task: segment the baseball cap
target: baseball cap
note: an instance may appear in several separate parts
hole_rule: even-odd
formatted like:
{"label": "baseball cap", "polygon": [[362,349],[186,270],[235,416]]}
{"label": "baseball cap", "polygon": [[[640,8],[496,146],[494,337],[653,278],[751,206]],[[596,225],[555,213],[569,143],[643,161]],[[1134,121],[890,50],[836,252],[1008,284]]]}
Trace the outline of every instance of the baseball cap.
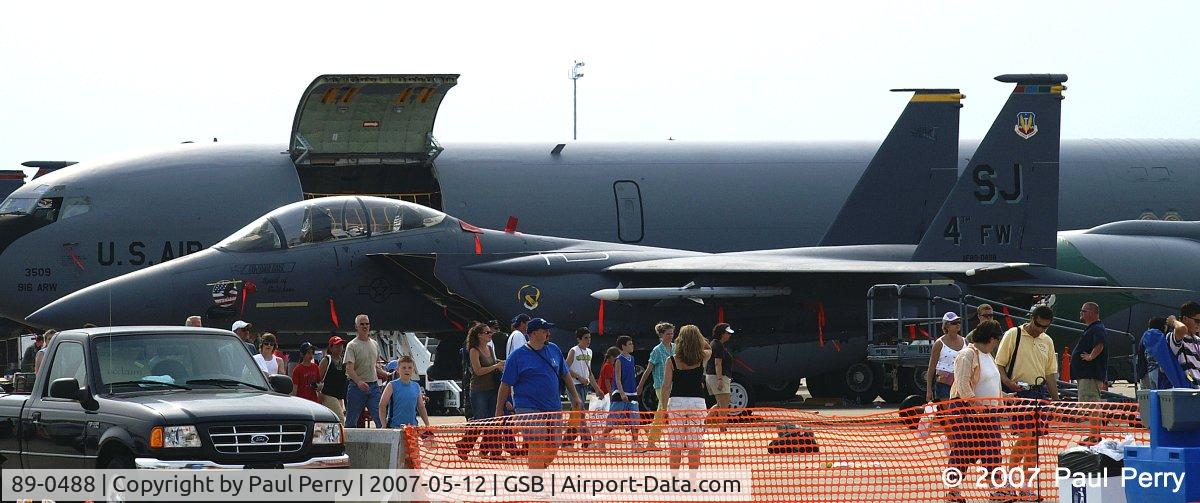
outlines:
{"label": "baseball cap", "polygon": [[959,316],[954,312],[947,312],[943,315],[942,320],[944,322],[952,322],[958,320]]}
{"label": "baseball cap", "polygon": [[241,320],[239,320],[234,322],[232,326],[231,331],[236,331],[243,328],[247,328],[251,326],[251,324]]}
{"label": "baseball cap", "polygon": [[550,329],[555,328],[554,324],[542,318],[534,318],[529,321],[528,328],[530,332],[541,329]]}
{"label": "baseball cap", "polygon": [[317,348],[311,343],[306,341],[301,344],[299,348],[301,355],[311,350],[315,350]]}
{"label": "baseball cap", "polygon": [[327,346],[328,347],[339,345],[345,342],[341,337],[334,335],[336,336],[332,336],[328,339]]}
{"label": "baseball cap", "polygon": [[398,367],[398,360],[392,360],[387,363],[385,368],[389,372],[395,372]]}
{"label": "baseball cap", "polygon": [[532,319],[528,314],[522,313],[517,315],[512,319],[511,324],[514,326],[526,321],[530,321]]}

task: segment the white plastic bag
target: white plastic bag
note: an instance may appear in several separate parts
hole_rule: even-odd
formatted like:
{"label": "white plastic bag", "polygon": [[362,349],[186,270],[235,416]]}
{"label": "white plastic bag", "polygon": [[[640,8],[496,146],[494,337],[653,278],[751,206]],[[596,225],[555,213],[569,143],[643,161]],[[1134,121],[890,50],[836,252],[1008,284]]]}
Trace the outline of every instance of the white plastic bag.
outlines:
{"label": "white plastic bag", "polygon": [[609,410],[610,402],[609,396],[607,394],[602,397],[597,398],[593,399],[589,402],[589,411],[602,411],[606,412]]}
{"label": "white plastic bag", "polygon": [[918,438],[925,438],[930,435],[930,431],[937,412],[937,406],[933,403],[925,405],[925,406],[917,427],[917,432],[916,434]]}
{"label": "white plastic bag", "polygon": [[1117,461],[1123,461],[1124,448],[1131,445],[1135,442],[1133,435],[1128,435],[1121,441],[1107,439],[1103,440],[1096,444],[1089,447],[1089,450],[1095,453],[1103,454]]}

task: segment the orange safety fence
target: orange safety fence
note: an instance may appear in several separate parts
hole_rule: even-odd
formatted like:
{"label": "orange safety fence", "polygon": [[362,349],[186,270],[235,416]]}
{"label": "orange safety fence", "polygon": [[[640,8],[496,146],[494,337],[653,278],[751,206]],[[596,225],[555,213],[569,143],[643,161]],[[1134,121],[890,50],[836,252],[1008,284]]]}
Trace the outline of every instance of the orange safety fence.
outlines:
{"label": "orange safety fence", "polygon": [[[944,402],[937,405],[858,416],[834,415],[814,411],[768,408],[720,411],[670,410],[663,425],[651,423],[652,411],[639,414],[593,411],[508,416],[459,424],[407,428],[405,437],[409,467],[438,469],[519,470],[549,462],[549,468],[590,473],[678,467],[681,471],[696,463],[707,469],[751,470],[754,501],[819,501],[842,502],[947,501],[959,496],[967,501],[995,501],[1056,499],[1057,454],[1091,436],[1120,440],[1130,434],[1141,444],[1149,441],[1148,431],[1140,422],[1136,404],[1055,402],[1007,398]],[[656,445],[645,445],[656,429],[660,435]],[[957,481],[951,468],[963,475]]]}

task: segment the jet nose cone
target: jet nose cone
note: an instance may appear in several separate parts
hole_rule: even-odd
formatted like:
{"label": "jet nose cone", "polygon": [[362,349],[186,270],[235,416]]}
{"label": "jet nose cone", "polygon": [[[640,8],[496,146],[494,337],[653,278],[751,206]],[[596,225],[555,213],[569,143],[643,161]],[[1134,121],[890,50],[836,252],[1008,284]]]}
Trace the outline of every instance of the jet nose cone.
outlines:
{"label": "jet nose cone", "polygon": [[93,288],[86,288],[55,301],[33,312],[25,318],[26,322],[34,326],[63,329],[80,327],[87,323],[91,323],[102,326],[109,326],[107,317],[98,317],[101,313],[97,310],[100,303],[97,295],[93,292],[88,292]]}
{"label": "jet nose cone", "polygon": [[100,326],[167,324],[172,320],[172,264],[162,264],[162,268],[156,266],[98,283],[70,294],[42,307],[26,317],[28,323],[42,327],[61,329],[77,328],[89,323]]}
{"label": "jet nose cone", "polygon": [[129,320],[125,312],[134,299],[129,290],[115,278],[80,290],[57,300],[37,310],[25,318],[28,323],[35,326],[60,329],[77,328],[89,323],[99,326],[106,326],[128,324],[137,324],[137,321]]}

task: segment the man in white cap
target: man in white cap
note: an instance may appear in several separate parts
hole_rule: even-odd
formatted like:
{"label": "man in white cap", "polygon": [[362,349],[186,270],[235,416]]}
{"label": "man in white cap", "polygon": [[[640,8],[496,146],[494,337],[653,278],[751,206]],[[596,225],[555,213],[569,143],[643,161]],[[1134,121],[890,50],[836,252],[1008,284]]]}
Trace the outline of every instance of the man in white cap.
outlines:
{"label": "man in white cap", "polygon": [[231,330],[241,338],[251,354],[259,353],[253,341],[253,336],[250,332],[251,324],[241,320],[238,320],[233,323]]}

